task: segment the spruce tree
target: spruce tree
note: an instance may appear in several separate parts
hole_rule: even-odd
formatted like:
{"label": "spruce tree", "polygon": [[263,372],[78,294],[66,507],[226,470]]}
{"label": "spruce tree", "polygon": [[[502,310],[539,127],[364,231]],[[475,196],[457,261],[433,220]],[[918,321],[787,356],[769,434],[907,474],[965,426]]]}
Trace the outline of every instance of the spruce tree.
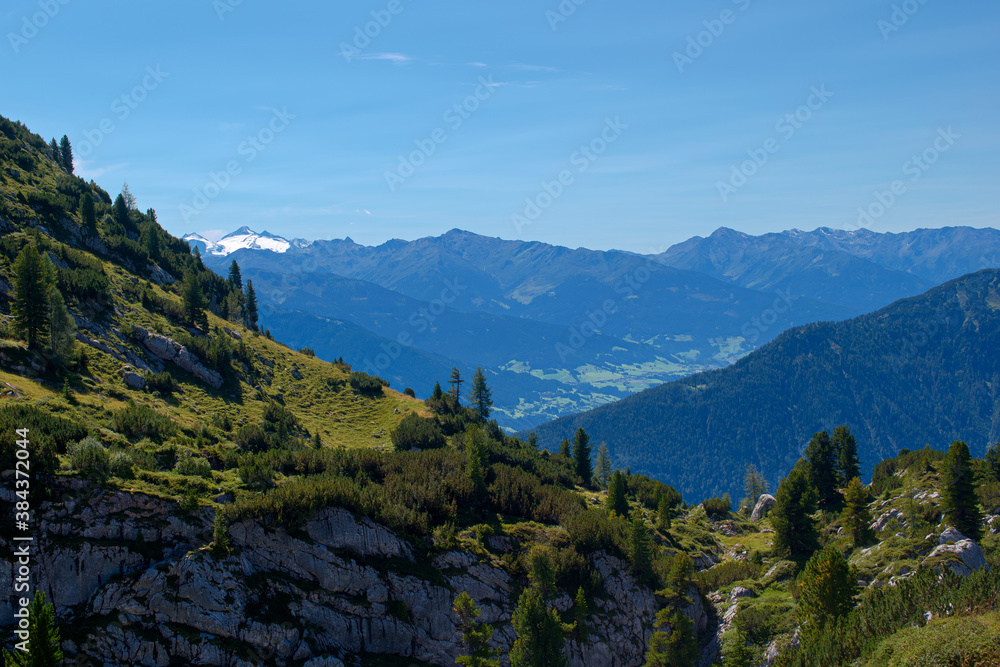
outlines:
{"label": "spruce tree", "polygon": [[83,195],[81,199],[80,212],[81,226],[90,231],[96,231],[97,227],[97,221],[94,201],[92,195],[88,192]]}
{"label": "spruce tree", "polygon": [[737,631],[730,639],[727,643],[723,653],[723,664],[727,667],[756,667],[757,663],[754,652],[747,644],[746,634]]}
{"label": "spruce tree", "polygon": [[[645,667],[694,667],[698,656],[698,645],[693,630],[693,623],[687,615],[670,607],[666,607],[657,612],[655,626],[659,630],[650,638]],[[663,628],[670,628],[669,634]]]}
{"label": "spruce tree", "polygon": [[34,597],[28,608],[28,632],[30,637],[26,651],[19,650],[16,645],[13,652],[4,651],[4,662],[7,667],[56,667],[62,664],[64,656],[61,647],[61,635],[55,621],[54,606],[46,601],[45,595],[37,590]]}
{"label": "spruce tree", "polygon": [[68,174],[73,174],[74,170],[72,149],[70,141],[67,135],[64,135],[60,143],[60,149],[59,153],[60,161],[63,167]]}
{"label": "spruce tree", "polygon": [[846,426],[842,425],[835,428],[832,438],[832,443],[838,454],[838,482],[844,486],[856,477],[860,477],[860,463],[856,441],[854,437]]}
{"label": "spruce tree", "polygon": [[818,546],[818,535],[815,523],[811,515],[817,510],[817,493],[810,485],[807,473],[801,468],[793,468],[787,477],[781,481],[775,497],[776,501],[769,516],[775,531],[774,548],[776,552],[790,555],[794,558],[802,558],[810,556]]}
{"label": "spruce tree", "polygon": [[11,309],[14,316],[15,328],[31,350],[37,349],[47,338],[50,318],[49,299],[49,288],[51,284],[51,274],[46,261],[41,256],[33,244],[28,244],[20,251],[13,265],[15,296]]}
{"label": "spruce tree", "polygon": [[629,507],[627,499],[627,487],[625,478],[621,471],[617,470],[612,474],[609,484],[607,497],[605,501],[608,512],[615,512],[623,517],[627,517],[629,513]]}
{"label": "spruce tree", "polygon": [[561,442],[559,452],[560,456],[562,456],[568,459],[571,459],[571,446],[569,440],[565,437]]}
{"label": "spruce tree", "polygon": [[478,427],[474,426],[469,429],[466,447],[467,457],[467,475],[477,495],[481,496],[486,493],[485,470],[487,463],[487,455],[481,432]]}
{"label": "spruce tree", "polygon": [[827,432],[823,431],[814,434],[806,450],[805,455],[809,465],[809,481],[818,493],[819,507],[828,508],[838,505],[841,497],[837,490],[838,482],[837,474],[838,462],[838,454]]}
{"label": "spruce tree", "polygon": [[493,405],[492,392],[487,385],[485,373],[482,367],[477,367],[472,380],[472,385],[468,396],[470,404],[483,419],[488,419]]}
{"label": "spruce tree", "polygon": [[671,527],[670,507],[667,498],[665,494],[661,494],[658,500],[657,515],[657,526],[660,531],[669,531]]}
{"label": "spruce tree", "polygon": [[856,476],[850,480],[845,491],[845,507],[842,514],[844,527],[851,533],[853,542],[855,547],[861,547],[866,546],[874,540],[874,534],[870,527],[872,520],[868,505],[869,501],[868,492],[862,484],[860,478]]}
{"label": "spruce tree", "polygon": [[236,260],[233,260],[229,268],[229,270],[227,282],[232,289],[238,292],[243,292],[243,283],[240,268]]}
{"label": "spruce tree", "polygon": [[48,352],[62,364],[68,359],[73,349],[76,330],[75,322],[67,310],[65,302],[60,291],[52,284],[49,288],[48,301]]}
{"label": "spruce tree", "polygon": [[594,476],[599,486],[606,489],[608,486],[613,470],[612,464],[606,443],[603,441],[599,444]]}
{"label": "spruce tree", "polygon": [[964,441],[954,441],[950,447],[942,466],[942,505],[946,521],[967,537],[977,541],[980,537],[982,517],[979,507],[970,452]]}
{"label": "spruce tree", "polygon": [[442,399],[443,395],[443,391],[440,382],[436,382],[435,386],[432,393],[432,398],[436,400]]}
{"label": "spruce tree", "polygon": [[799,613],[807,623],[807,630],[816,631],[828,622],[846,616],[854,606],[854,596],[858,594],[857,576],[841,552],[834,545],[830,545],[810,558],[798,583],[800,592],[799,603]]}
{"label": "spruce tree", "polygon": [[129,211],[137,210],[137,202],[135,196],[131,192],[127,182],[124,182],[121,194]]}
{"label": "spruce tree", "polygon": [[1000,482],[1000,441],[988,449],[984,457],[986,465],[987,474],[991,476],[994,481]]}
{"label": "spruce tree", "polygon": [[49,151],[52,159],[56,162],[61,166],[62,166],[61,150],[55,138],[51,138],[49,146]]}
{"label": "spruce tree", "polygon": [[651,537],[643,519],[637,515],[632,520],[629,536],[629,554],[632,571],[638,581],[643,583],[649,582],[653,574],[652,566],[653,554],[653,545]]}
{"label": "spruce tree", "polygon": [[565,667],[566,657],[563,652],[564,640],[563,628],[556,611],[546,605],[541,593],[535,586],[529,586],[521,594],[512,617],[512,623],[516,636],[509,655],[511,667]]}
{"label": "spruce tree", "polygon": [[201,328],[203,331],[207,330],[207,317],[205,313],[205,301],[200,282],[194,272],[185,273],[182,289],[183,310],[186,321],[189,325]]}
{"label": "spruce tree", "polygon": [[123,231],[132,231],[132,225],[129,213],[129,208],[123,195],[119,194],[116,198],[113,205],[113,219],[115,223],[121,227]]}
{"label": "spruce tree", "polygon": [[455,400],[456,405],[460,405],[461,389],[461,384],[464,382],[461,377],[461,371],[456,367],[452,367],[450,376],[449,377],[449,383],[451,386],[449,392]]}
{"label": "spruce tree", "polygon": [[245,285],[244,304],[244,313],[246,326],[253,331],[257,331],[259,318],[257,296],[253,285],[252,280],[247,280]]}
{"label": "spruce tree", "polygon": [[464,654],[456,659],[456,663],[468,667],[500,667],[499,656],[499,650],[490,648],[488,644],[494,633],[494,628],[488,624],[475,622],[482,612],[467,592],[463,591],[454,601],[453,608],[458,618],[458,628],[462,635],[462,643],[464,647]]}
{"label": "spruce tree", "polygon": [[579,427],[574,436],[572,455],[574,460],[576,473],[584,486],[590,486],[592,474],[591,452],[591,448],[589,444],[589,437],[581,426]]}

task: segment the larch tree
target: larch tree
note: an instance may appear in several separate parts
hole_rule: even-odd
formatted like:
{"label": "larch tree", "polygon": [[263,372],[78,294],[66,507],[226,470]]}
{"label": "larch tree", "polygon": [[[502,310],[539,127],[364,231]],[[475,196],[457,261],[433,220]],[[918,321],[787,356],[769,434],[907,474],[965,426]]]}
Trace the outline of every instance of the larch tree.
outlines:
{"label": "larch tree", "polygon": [[874,533],[871,528],[872,518],[868,507],[869,496],[859,477],[855,476],[848,484],[844,494],[845,502],[845,507],[842,513],[844,527],[850,532],[855,547],[861,547],[866,546],[874,540]]}
{"label": "larch tree", "polygon": [[597,456],[594,475],[596,481],[599,486],[606,489],[610,481],[610,478],[613,472],[613,468],[608,448],[606,442],[602,441],[599,446]]}
{"label": "larch tree", "polygon": [[743,503],[752,509],[761,495],[766,494],[769,490],[769,485],[765,478],[761,474],[755,464],[752,463],[747,465],[744,477],[744,487],[745,497]]}
{"label": "larch tree", "polygon": [[461,377],[461,370],[454,366],[449,377],[449,384],[451,385],[449,392],[455,400],[456,404],[459,404],[461,393],[461,386],[464,381]]}
{"label": "larch tree", "polygon": [[477,622],[477,618],[481,615],[481,611],[474,601],[464,590],[458,595],[453,604],[453,608],[459,620],[458,627],[462,635],[462,642],[464,649],[464,654],[456,659],[456,663],[468,667],[500,667],[499,650],[490,648],[488,643],[494,634],[494,628],[489,624]]}

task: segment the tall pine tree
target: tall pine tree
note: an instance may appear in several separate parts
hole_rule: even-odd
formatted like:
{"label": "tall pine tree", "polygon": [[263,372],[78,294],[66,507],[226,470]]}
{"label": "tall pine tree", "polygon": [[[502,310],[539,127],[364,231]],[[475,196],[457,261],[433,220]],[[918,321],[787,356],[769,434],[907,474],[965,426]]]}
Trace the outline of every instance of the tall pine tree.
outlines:
{"label": "tall pine tree", "polygon": [[627,497],[627,485],[625,477],[620,470],[615,470],[611,477],[608,488],[608,494],[605,500],[607,510],[618,514],[626,518],[629,513],[629,507]]}
{"label": "tall pine tree", "polygon": [[599,445],[594,476],[598,485],[606,489],[608,486],[613,470],[608,448],[603,440]]}
{"label": "tall pine tree", "polygon": [[448,382],[451,386],[450,387],[449,392],[455,400],[456,404],[459,404],[461,393],[461,386],[464,381],[461,379],[461,371],[456,367],[452,367]]}
{"label": "tall pine tree", "polygon": [[244,304],[244,314],[246,326],[253,331],[258,331],[258,322],[259,318],[257,297],[252,280],[247,280],[245,285]]}
{"label": "tall pine tree", "polygon": [[965,536],[975,540],[980,538],[982,515],[979,507],[971,456],[967,444],[962,441],[954,441],[950,447],[942,466],[942,504],[946,520]]}
{"label": "tall pine tree", "polygon": [[81,199],[80,212],[81,226],[90,231],[96,231],[97,227],[97,223],[95,205],[92,195],[88,192],[83,195]]}
{"label": "tall pine tree", "polygon": [[74,170],[72,149],[70,141],[67,135],[64,135],[60,143],[60,161],[63,167],[68,174],[73,174]]}
{"label": "tall pine tree", "polygon": [[470,404],[483,419],[488,419],[493,405],[492,392],[487,385],[485,373],[482,367],[477,367],[472,380],[472,385],[468,396]]}
{"label": "tall pine tree", "polygon": [[13,265],[15,298],[11,308],[14,316],[14,324],[21,337],[27,342],[28,348],[34,350],[47,340],[50,319],[49,298],[49,288],[51,284],[51,273],[46,260],[42,258],[33,244],[28,244],[20,251]]}
{"label": "tall pine tree", "polygon": [[565,667],[566,657],[563,652],[564,642],[563,628],[556,611],[547,606],[541,593],[535,586],[529,586],[521,594],[512,617],[512,623],[516,637],[509,656],[511,667]]}
{"label": "tall pine tree", "polygon": [[844,424],[835,428],[832,438],[832,443],[838,453],[838,482],[843,485],[847,485],[854,477],[860,477],[860,464],[856,440]]}
{"label": "tall pine tree", "polygon": [[659,630],[650,638],[645,667],[694,667],[698,656],[698,646],[693,629],[693,623],[687,615],[669,606],[657,612],[654,626]]}
{"label": "tall pine tree", "polygon": [[871,543],[875,537],[871,528],[872,518],[868,507],[869,499],[868,494],[859,477],[855,476],[849,482],[845,491],[845,507],[842,513],[844,527],[851,533],[853,542],[855,547],[864,547]]}
{"label": "tall pine tree", "polygon": [[581,426],[575,433],[572,453],[574,461],[576,474],[584,486],[590,486],[592,474],[591,451],[589,443],[589,437]]}
{"label": "tall pine tree", "polygon": [[200,282],[194,271],[185,274],[182,289],[182,300],[185,319],[189,325],[201,328],[203,331],[207,331],[207,317],[205,313],[205,301]]}
{"label": "tall pine tree", "polygon": [[229,268],[228,278],[227,281],[231,289],[241,292],[243,291],[243,282],[240,268],[236,260],[233,260]]}
{"label": "tall pine tree", "polygon": [[807,630],[815,632],[828,622],[847,615],[854,606],[854,596],[858,593],[857,576],[841,552],[834,545],[830,545],[810,558],[799,581],[800,596],[799,601],[799,612],[808,622],[806,626]]}
{"label": "tall pine tree", "polygon": [[468,667],[500,667],[499,656],[499,650],[490,648],[488,644],[494,633],[494,629],[491,625],[477,622],[476,619],[481,615],[481,611],[474,601],[464,590],[454,601],[453,608],[458,618],[458,627],[462,635],[462,643],[464,647],[464,654],[456,659],[456,663]]}
{"label": "tall pine tree", "polygon": [[792,470],[786,478],[781,481],[776,496],[776,501],[770,513],[770,519],[775,531],[774,550],[779,553],[784,553],[796,558],[802,558],[810,556],[818,546],[818,535],[815,523],[811,515],[817,510],[817,492],[811,487],[807,473],[801,468],[797,467]]}
{"label": "tall pine tree", "polygon": [[806,450],[805,455],[809,465],[809,481],[818,493],[819,507],[828,508],[838,505],[841,497],[837,490],[838,484],[838,454],[826,430],[814,434]]}

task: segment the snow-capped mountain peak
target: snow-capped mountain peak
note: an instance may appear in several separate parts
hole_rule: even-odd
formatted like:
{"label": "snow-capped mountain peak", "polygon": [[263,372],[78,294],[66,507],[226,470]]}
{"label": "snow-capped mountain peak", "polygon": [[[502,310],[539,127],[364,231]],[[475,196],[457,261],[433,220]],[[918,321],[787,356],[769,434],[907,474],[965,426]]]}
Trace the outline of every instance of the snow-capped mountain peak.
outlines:
{"label": "snow-capped mountain peak", "polygon": [[239,229],[224,236],[216,242],[210,241],[195,233],[189,234],[183,237],[191,247],[198,246],[201,252],[205,254],[224,256],[242,249],[265,250],[280,253],[284,253],[295,244],[279,236],[274,235],[266,231],[257,233],[245,225]]}

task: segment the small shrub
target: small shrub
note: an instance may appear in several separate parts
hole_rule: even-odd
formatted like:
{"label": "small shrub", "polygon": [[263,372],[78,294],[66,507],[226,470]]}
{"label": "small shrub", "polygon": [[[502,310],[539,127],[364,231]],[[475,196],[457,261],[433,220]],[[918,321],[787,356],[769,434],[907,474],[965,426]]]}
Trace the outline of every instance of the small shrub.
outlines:
{"label": "small shrub", "polygon": [[173,378],[169,373],[164,371],[159,373],[146,373],[145,378],[146,386],[151,390],[166,395],[172,394],[175,389],[175,384]]}
{"label": "small shrub", "polygon": [[434,449],[442,447],[446,444],[446,439],[436,419],[419,417],[416,413],[410,412],[391,433],[391,439],[397,451],[407,451],[413,449]]}
{"label": "small shrub", "polygon": [[704,501],[703,505],[706,515],[713,519],[723,518],[728,517],[731,510],[731,502],[727,493],[720,498],[711,498]]}
{"label": "small shrub", "polygon": [[162,442],[176,432],[176,425],[167,417],[145,406],[132,403],[113,415],[112,423],[115,430],[132,439],[148,438],[157,442]]}
{"label": "small shrub", "polygon": [[186,456],[179,459],[174,469],[177,474],[188,476],[195,476],[210,479],[212,470],[211,466],[207,460],[200,456]]}
{"label": "small shrub", "polygon": [[72,467],[84,474],[98,479],[108,476],[110,472],[110,461],[108,452],[100,441],[92,437],[88,437],[68,447]]}
{"label": "small shrub", "polygon": [[117,450],[110,453],[109,464],[110,474],[121,479],[127,480],[134,479],[134,465],[131,458],[127,452],[121,450]]}
{"label": "small shrub", "polygon": [[305,346],[298,349],[298,352],[306,356],[311,357],[315,357],[315,351],[311,348]]}
{"label": "small shrub", "polygon": [[352,371],[350,377],[349,382],[354,390],[360,393],[376,395],[381,395],[383,392],[383,387],[388,387],[390,383],[382,378],[358,371]]}

